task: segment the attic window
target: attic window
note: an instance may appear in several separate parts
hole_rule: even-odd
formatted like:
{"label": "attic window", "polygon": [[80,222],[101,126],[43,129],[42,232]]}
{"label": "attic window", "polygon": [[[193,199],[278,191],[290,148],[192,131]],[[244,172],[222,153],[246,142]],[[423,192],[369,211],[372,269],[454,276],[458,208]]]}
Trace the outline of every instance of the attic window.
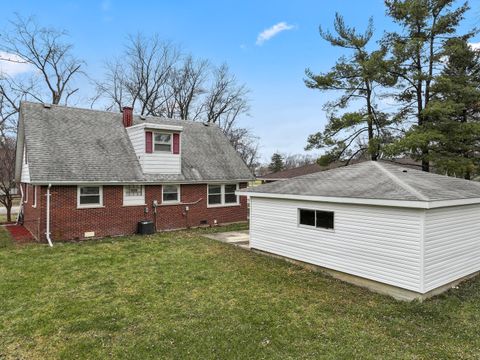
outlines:
{"label": "attic window", "polygon": [[171,134],[165,133],[155,133],[154,136],[154,151],[157,152],[171,152],[172,142],[172,138]]}

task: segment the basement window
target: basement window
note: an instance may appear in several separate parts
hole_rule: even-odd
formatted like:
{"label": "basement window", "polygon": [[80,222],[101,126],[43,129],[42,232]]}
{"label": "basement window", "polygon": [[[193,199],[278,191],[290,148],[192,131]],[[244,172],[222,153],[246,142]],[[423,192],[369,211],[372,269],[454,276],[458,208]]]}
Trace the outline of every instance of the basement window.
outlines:
{"label": "basement window", "polygon": [[299,225],[304,226],[319,228],[328,229],[334,229],[334,212],[306,209],[298,209],[298,221]]}
{"label": "basement window", "polygon": [[77,191],[77,206],[80,208],[84,208],[103,207],[103,190],[102,186],[78,186]]}

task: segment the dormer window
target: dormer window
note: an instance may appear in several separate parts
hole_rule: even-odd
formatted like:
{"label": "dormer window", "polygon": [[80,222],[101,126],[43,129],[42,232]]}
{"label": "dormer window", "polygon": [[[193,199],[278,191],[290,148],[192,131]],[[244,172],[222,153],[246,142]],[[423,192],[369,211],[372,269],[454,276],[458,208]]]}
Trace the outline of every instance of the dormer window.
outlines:
{"label": "dormer window", "polygon": [[154,135],[154,151],[157,152],[172,152],[172,135],[167,133],[161,133],[155,132]]}

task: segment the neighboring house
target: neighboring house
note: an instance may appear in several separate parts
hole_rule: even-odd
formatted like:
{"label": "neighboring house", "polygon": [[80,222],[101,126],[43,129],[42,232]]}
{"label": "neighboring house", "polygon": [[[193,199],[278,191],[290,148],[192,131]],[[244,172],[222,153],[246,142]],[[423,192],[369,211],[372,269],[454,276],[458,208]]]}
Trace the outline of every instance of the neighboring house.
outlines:
{"label": "neighboring house", "polygon": [[[257,181],[258,180],[262,181],[262,183],[266,183],[285,180],[300,176],[306,175],[322,171],[328,170],[347,165],[346,161],[337,161],[325,166],[322,166],[316,163],[310,164],[305,165],[276,172],[270,173],[257,177]],[[410,168],[416,168],[421,170],[421,163],[411,159],[407,158],[396,158],[388,161],[406,166]],[[353,160],[348,164],[353,164],[365,161],[368,161],[364,159],[360,159],[358,160]]]}
{"label": "neighboring house", "polygon": [[352,165],[246,189],[236,192],[250,197],[250,247],[256,249],[334,270],[334,274],[343,279],[404,299],[424,298],[442,291],[480,270],[480,183],[424,172],[386,162],[368,161]]}
{"label": "neighboring house", "polygon": [[130,234],[136,232],[138,221],[153,220],[157,230],[173,229],[233,222],[246,221],[248,213],[246,199],[235,194],[236,190],[244,187],[254,177],[218,127],[197,122],[134,116],[131,108],[124,108],[123,114],[51,105],[23,102],[20,109],[17,146],[16,180],[20,183],[23,196],[23,214],[24,224],[39,240],[45,240],[49,234],[53,240],[79,239]]}

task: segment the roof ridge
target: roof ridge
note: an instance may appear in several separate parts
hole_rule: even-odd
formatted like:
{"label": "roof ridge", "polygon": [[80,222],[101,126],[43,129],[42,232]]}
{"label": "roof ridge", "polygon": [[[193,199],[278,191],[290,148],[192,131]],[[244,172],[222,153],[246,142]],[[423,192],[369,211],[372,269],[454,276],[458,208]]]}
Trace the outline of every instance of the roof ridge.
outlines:
{"label": "roof ridge", "polygon": [[380,163],[376,161],[372,161],[372,162],[376,167],[382,171],[396,183],[401,187],[419,199],[425,201],[429,201],[429,198],[413,187],[405,182],[396,175],[392,173],[381,164]]}

